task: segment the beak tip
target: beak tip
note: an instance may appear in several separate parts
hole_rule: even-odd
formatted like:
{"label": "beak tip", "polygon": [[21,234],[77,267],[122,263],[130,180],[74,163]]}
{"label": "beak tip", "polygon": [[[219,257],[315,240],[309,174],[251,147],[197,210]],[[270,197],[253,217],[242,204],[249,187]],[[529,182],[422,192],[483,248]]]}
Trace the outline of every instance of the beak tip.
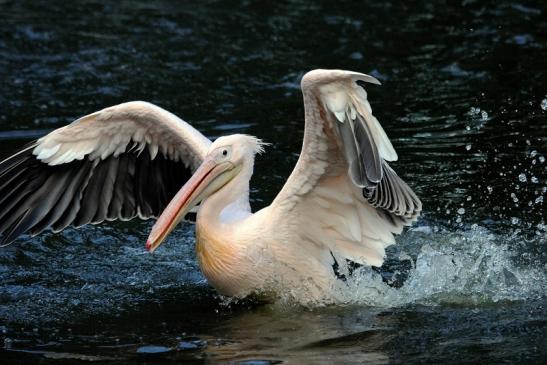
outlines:
{"label": "beak tip", "polygon": [[152,242],[148,240],[147,241],[145,247],[147,251],[149,251],[150,253],[154,252],[152,250]]}

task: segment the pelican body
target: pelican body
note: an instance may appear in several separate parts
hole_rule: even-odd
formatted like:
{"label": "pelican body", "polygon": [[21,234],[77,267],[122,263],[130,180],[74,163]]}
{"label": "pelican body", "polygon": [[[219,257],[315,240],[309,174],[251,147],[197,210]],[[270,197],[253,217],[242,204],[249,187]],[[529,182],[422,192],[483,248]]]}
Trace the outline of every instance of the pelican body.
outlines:
{"label": "pelican body", "polygon": [[35,235],[48,228],[56,232],[70,225],[77,227],[106,220],[158,218],[145,245],[153,253],[188,213],[197,209],[196,228],[196,253],[202,272],[213,287],[221,294],[239,298],[254,294],[291,298],[302,303],[335,303],[340,274],[349,274],[348,263],[382,266],[386,247],[394,243],[394,235],[417,219],[422,209],[421,201],[387,163],[397,160],[397,154],[382,127],[372,113],[366,92],[358,81],[380,84],[375,78],[364,74],[339,70],[314,70],[306,74],[301,81],[305,110],[305,130],[302,151],[293,172],[271,205],[252,213],[249,202],[249,185],[256,155],[263,152],[265,144],[256,137],[238,134],[221,137],[212,142],[187,123],[161,108],[146,102],[130,102],[107,108],[79,119],[67,126],[57,129],[0,163],[0,235],[2,244],[8,244],[25,232]]}

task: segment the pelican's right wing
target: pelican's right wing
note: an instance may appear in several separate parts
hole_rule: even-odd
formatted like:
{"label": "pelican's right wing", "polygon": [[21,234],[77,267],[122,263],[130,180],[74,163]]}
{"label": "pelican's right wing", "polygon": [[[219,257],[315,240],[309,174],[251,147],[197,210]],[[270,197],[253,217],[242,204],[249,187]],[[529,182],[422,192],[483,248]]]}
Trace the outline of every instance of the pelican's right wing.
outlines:
{"label": "pelican's right wing", "polygon": [[359,263],[378,266],[382,265],[386,247],[394,242],[393,234],[402,232],[403,226],[413,223],[421,212],[422,204],[412,190],[391,168],[386,161],[396,161],[397,155],[390,141],[377,119],[373,116],[366,92],[359,82],[380,83],[369,75],[341,70],[315,70],[306,74],[302,80],[302,87],[305,109],[305,128],[303,146],[298,162],[283,188],[269,209],[278,226],[294,225],[293,229],[298,235],[294,240],[300,242],[310,258],[314,257],[325,265],[332,265],[349,260]]}
{"label": "pelican's right wing", "polygon": [[36,234],[49,227],[58,232],[69,225],[78,227],[88,223],[97,223],[107,220],[127,220],[137,216],[143,219],[158,216],[171,199],[190,177],[206,155],[211,142],[193,127],[167,111],[150,103],[135,101],[113,106],[83,117],[68,125],[53,131],[0,163],[0,244],[8,244],[25,232]]}

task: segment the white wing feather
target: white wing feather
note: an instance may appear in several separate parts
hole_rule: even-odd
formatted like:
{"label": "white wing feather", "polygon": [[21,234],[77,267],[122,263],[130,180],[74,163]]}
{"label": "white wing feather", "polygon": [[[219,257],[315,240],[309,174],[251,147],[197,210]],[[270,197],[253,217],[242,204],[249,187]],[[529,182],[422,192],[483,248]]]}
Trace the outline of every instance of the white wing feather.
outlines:
{"label": "white wing feather", "polygon": [[[328,266],[334,264],[334,258],[339,265],[347,259],[362,264],[382,266],[386,247],[395,242],[393,234],[402,232],[403,226],[415,220],[421,209],[421,203],[415,198],[417,202],[411,219],[405,220],[385,210],[378,204],[372,205],[364,195],[363,184],[348,171],[349,157],[359,158],[357,167],[364,169],[372,167],[378,171],[363,171],[375,178],[367,183],[374,189],[383,176],[383,163],[397,160],[397,155],[384,130],[372,113],[365,90],[355,82],[360,80],[380,85],[377,80],[368,75],[338,70],[315,70],[306,74],[302,81],[306,120],[304,140],[301,154],[294,170],[283,188],[270,207],[269,216],[277,227],[289,226],[296,227],[293,240],[301,245],[301,250]],[[343,138],[340,127],[348,124],[353,137]],[[393,173],[396,184],[403,184],[413,194],[411,190]],[[396,194],[405,189],[400,189],[391,194]],[[390,191],[379,191],[385,195]],[[363,138],[358,132],[365,133]],[[371,152],[370,156],[362,151]]]}
{"label": "white wing feather", "polygon": [[152,158],[156,156],[159,151],[175,161],[182,160],[193,168],[197,167],[207,152],[211,142],[194,128],[171,113],[150,103],[139,101],[134,101],[110,107],[83,117],[68,125],[58,129],[39,139],[33,153],[39,160],[52,166],[66,163],[76,160],[81,160],[87,156],[92,160],[99,158],[103,160],[112,155],[117,156],[125,151],[130,143],[134,143],[141,152],[148,144]]}

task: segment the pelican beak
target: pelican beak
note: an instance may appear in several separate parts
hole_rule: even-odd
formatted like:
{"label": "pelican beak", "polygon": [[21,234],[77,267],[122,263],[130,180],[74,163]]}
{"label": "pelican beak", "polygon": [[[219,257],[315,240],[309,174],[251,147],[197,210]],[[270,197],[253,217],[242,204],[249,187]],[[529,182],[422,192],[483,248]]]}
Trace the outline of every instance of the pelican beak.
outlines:
{"label": "pelican beak", "polygon": [[167,236],[191,209],[226,184],[238,173],[233,163],[227,161],[218,163],[211,157],[207,157],[193,175],[174,197],[166,207],[153,227],[146,243],[146,249],[152,253],[158,248]]}

